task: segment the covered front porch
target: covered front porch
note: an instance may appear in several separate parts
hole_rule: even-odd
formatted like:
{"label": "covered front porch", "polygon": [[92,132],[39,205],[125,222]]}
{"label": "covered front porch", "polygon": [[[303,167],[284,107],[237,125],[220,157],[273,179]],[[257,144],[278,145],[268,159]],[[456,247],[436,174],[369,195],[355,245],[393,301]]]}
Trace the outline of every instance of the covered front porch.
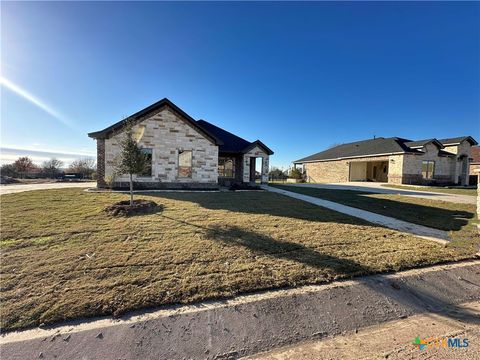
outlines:
{"label": "covered front porch", "polygon": [[244,153],[220,152],[218,162],[218,183],[222,186],[231,186],[235,184],[247,184],[254,185],[255,183],[268,184],[269,156],[271,153],[268,148],[264,148],[260,145],[256,145]]}
{"label": "covered front porch", "polygon": [[379,161],[351,161],[349,164],[349,182],[356,181],[381,182],[388,182],[388,170],[389,164],[388,160],[383,160]]}

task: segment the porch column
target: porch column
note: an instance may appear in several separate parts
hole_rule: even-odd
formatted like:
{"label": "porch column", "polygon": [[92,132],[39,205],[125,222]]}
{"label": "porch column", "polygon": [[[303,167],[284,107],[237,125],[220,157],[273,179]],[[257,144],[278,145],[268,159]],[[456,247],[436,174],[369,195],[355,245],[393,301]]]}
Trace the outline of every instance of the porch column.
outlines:
{"label": "porch column", "polygon": [[242,180],[244,183],[248,183],[250,180],[250,157],[248,154],[244,154],[243,157],[243,173]]}
{"label": "porch column", "polygon": [[269,156],[264,156],[263,158],[262,156],[262,160],[261,179],[261,183],[264,184],[268,184],[269,163]]}

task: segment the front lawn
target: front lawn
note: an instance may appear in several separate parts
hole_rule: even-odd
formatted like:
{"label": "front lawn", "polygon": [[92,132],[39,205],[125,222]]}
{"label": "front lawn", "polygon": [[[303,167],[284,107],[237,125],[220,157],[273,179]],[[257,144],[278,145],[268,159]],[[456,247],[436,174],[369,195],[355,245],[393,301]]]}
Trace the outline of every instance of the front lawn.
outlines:
{"label": "front lawn", "polygon": [[163,205],[163,210],[157,213],[127,218],[112,218],[103,211],[106,206],[118,201],[128,199],[128,194],[87,193],[80,189],[62,189],[25,192],[1,196],[2,225],[1,238],[1,323],[2,331],[53,323],[75,318],[124,313],[135,309],[233,296],[237,294],[265,289],[319,283],[371,273],[397,270],[472,257],[472,249],[448,247],[401,233],[281,195],[266,192],[168,193],[137,196]]}
{"label": "front lawn", "polygon": [[448,188],[444,187],[422,186],[406,186],[391,184],[384,184],[381,186],[386,187],[406,190],[421,191],[432,192],[445,193],[461,195],[476,196],[477,194],[477,189],[467,188]]}
{"label": "front lawn", "polygon": [[449,202],[389,194],[376,194],[369,192],[350,190],[339,190],[292,186],[272,185],[278,188],[335,202],[413,223],[438,229],[449,231],[453,241],[451,246],[466,246],[477,251],[480,244],[480,237],[475,222],[476,205]]}

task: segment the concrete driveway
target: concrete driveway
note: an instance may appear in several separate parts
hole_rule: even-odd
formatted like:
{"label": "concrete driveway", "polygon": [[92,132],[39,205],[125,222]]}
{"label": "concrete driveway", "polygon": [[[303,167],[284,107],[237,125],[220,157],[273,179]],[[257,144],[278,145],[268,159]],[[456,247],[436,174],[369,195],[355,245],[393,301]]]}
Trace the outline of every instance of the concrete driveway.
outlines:
{"label": "concrete driveway", "polygon": [[391,194],[436,200],[446,201],[455,203],[476,204],[476,196],[453,194],[432,192],[413,190],[389,188],[382,186],[382,183],[358,182],[350,182],[348,183],[311,184],[284,184],[291,186],[301,186],[325,189],[342,190],[350,190],[384,194]]}
{"label": "concrete driveway", "polygon": [[31,184],[23,184],[1,185],[0,188],[0,195],[14,193],[36,190],[56,189],[69,188],[85,188],[96,187],[96,182],[53,182],[55,183]]}

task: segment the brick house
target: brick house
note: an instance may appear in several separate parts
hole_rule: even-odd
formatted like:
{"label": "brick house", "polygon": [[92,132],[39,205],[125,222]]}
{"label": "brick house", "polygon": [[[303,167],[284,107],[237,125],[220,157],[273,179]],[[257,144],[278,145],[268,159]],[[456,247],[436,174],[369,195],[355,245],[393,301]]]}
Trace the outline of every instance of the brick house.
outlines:
{"label": "brick house", "polygon": [[475,172],[475,170],[480,170],[480,147],[478,146],[473,146],[471,149],[471,154],[470,169],[470,173],[472,176]]}
{"label": "brick house", "polygon": [[[259,170],[262,183],[268,181],[269,156],[274,153],[259,140],[249,142],[204,120],[195,120],[169,100],[165,98],[119,122],[100,131],[89,133],[88,136],[97,140],[97,186],[101,188],[108,185],[118,188],[128,187],[128,176],[114,173],[114,166],[120,152],[119,141],[127,121],[132,121],[134,136],[140,146],[149,159],[149,165],[143,174],[134,176],[135,188],[156,189],[216,189],[220,185],[228,186],[237,183],[250,183],[255,181],[255,171]],[[257,158],[262,159],[260,169],[256,169]]]}
{"label": "brick house", "polygon": [[395,137],[391,138],[377,138],[339,145],[329,149],[295,161],[294,166],[303,168],[308,182],[338,182],[361,181],[387,182],[397,184],[468,184],[469,170],[469,165],[471,158],[471,147],[478,144],[471,136],[443,139],[430,139],[415,141]]}

